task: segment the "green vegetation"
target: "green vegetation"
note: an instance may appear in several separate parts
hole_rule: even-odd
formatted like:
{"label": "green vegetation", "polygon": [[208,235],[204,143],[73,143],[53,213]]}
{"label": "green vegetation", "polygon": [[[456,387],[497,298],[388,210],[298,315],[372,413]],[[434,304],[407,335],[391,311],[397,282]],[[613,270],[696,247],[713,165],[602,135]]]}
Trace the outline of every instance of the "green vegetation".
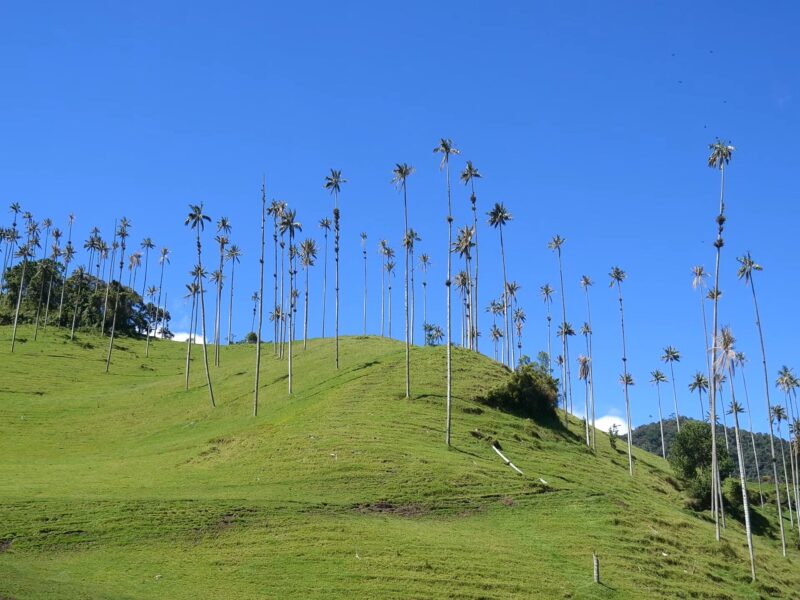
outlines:
{"label": "green vegetation", "polygon": [[[112,373],[103,373],[107,340],[80,332],[73,343],[65,330],[50,329],[32,344],[33,325],[19,327],[15,352],[10,354],[11,327],[0,327],[0,457],[0,597],[13,598],[418,598],[631,598],[654,597],[751,598],[788,596],[800,587],[795,549],[782,559],[773,503],[753,508],[758,581],[751,584],[744,529],[730,517],[720,543],[714,541],[711,513],[693,513],[665,461],[641,450],[633,450],[635,477],[629,477],[626,449],[612,450],[607,435],[598,432],[596,456],[585,447],[583,423],[571,418],[568,429],[546,426],[481,404],[475,400],[508,381],[507,369],[476,353],[454,347],[452,447],[445,446],[446,355],[443,347],[411,347],[412,399],[404,399],[405,345],[376,337],[341,337],[340,369],[335,368],[335,339],[310,339],[307,350],[295,349],[296,382],[289,398],[285,363],[265,344],[259,417],[251,417],[254,345],[225,346],[214,379],[217,409],[209,405],[203,369],[192,369],[189,391],[183,391],[185,345],[156,339],[145,357],[145,340],[117,337]],[[525,474],[517,476],[491,449],[494,442]],[[603,585],[592,584],[592,551],[600,557]]]}

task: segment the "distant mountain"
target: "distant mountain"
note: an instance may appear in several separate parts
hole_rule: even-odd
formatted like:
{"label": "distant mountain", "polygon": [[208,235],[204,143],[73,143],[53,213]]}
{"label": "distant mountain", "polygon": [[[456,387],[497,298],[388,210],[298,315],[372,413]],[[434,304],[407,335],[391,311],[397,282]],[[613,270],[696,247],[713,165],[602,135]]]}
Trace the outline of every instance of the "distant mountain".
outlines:
{"label": "distant mountain", "polygon": [[[654,454],[661,456],[662,452],[659,425],[658,421],[634,428],[632,437],[634,445]],[[762,478],[771,480],[770,472],[770,455],[769,434],[755,433],[754,438],[758,461]],[[756,481],[756,470],[750,431],[742,429],[741,432],[746,473],[749,480]],[[666,450],[668,455],[677,434],[677,427],[674,419],[664,420],[664,434]],[[735,433],[733,428],[727,429],[731,457],[736,465]],[[722,437],[723,428],[720,424],[718,431],[720,435],[719,441],[721,445],[726,443]],[[784,440],[788,463],[789,442]],[[695,420],[681,417],[681,424]],[[776,453],[780,454],[780,447],[776,439]]]}

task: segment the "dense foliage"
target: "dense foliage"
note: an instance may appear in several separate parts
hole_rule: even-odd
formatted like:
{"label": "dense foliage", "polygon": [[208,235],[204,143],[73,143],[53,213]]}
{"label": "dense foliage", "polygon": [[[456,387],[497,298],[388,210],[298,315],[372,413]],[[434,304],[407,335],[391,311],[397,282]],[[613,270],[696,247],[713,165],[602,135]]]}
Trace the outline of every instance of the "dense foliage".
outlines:
{"label": "dense foliage", "polygon": [[558,392],[558,383],[548,372],[547,368],[539,362],[522,361],[519,367],[513,371],[507,381],[491,391],[485,397],[477,398],[481,403],[503,410],[516,415],[540,420],[556,419],[556,412]]}
{"label": "dense foliage", "polygon": [[[709,424],[697,421],[686,421],[677,435],[668,455],[668,460],[673,469],[686,485],[688,491],[694,502],[696,508],[706,508],[710,506],[711,494],[711,455],[712,443],[711,428]],[[718,439],[717,452],[720,477],[722,481],[733,474],[734,466],[722,441]]]}
{"label": "dense foliage", "polygon": [[[19,323],[35,323],[38,317],[41,326],[47,313],[49,326],[55,324],[71,328],[74,317],[77,328],[99,330],[106,310],[106,327],[110,327],[117,292],[120,291],[116,317],[117,334],[142,335],[160,319],[164,325],[164,335],[171,337],[168,325],[170,318],[169,312],[162,309],[157,309],[154,303],[144,301],[136,291],[113,280],[109,287],[106,282],[80,268],[74,270],[64,279],[64,266],[48,258],[36,261],[19,262],[7,271],[0,294],[0,325],[13,324],[23,270],[25,274],[20,304]],[[106,293],[108,287],[108,299]]]}

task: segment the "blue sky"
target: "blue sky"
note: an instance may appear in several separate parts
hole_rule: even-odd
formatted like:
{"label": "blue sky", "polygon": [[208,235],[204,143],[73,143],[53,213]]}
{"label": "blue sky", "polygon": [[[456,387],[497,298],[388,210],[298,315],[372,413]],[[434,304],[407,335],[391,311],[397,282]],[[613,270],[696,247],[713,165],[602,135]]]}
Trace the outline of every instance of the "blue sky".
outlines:
{"label": "blue sky", "polygon": [[[577,328],[586,317],[578,279],[584,272],[594,279],[595,374],[600,414],[623,414],[617,304],[606,275],[613,264],[628,271],[625,292],[634,424],[655,417],[655,391],[647,382],[666,344],[677,346],[684,356],[676,371],[682,412],[697,416],[697,400],[685,392],[690,375],[704,364],[699,301],[690,284],[693,264],[712,266],[718,174],[706,167],[707,145],[720,135],[738,147],[728,174],[728,221],[723,259],[721,323],[731,325],[740,349],[754,359],[748,371],[757,430],[767,427],[762,395],[758,392],[757,341],[749,292],[735,277],[735,257],[748,249],[765,268],[758,281],[772,380],[780,364],[795,364],[797,248],[798,195],[794,184],[797,156],[784,150],[798,137],[797,8],[793,3],[752,4],[577,2],[407,2],[401,7],[379,3],[5,3],[0,9],[0,203],[19,202],[39,218],[49,216],[63,227],[67,212],[74,211],[79,240],[96,224],[109,238],[115,217],[126,215],[133,223],[132,240],[148,236],[173,250],[167,291],[176,332],[188,325],[188,308],[180,298],[193,260],[191,233],[182,225],[188,203],[203,201],[211,217],[228,216],[233,223],[232,239],[245,253],[237,278],[235,331],[240,337],[250,328],[250,296],[257,286],[259,187],[265,173],[269,198],[282,198],[296,208],[305,233],[320,239],[317,221],[330,213],[332,202],[321,183],[330,167],[341,168],[349,181],[342,192],[342,330],[360,332],[361,273],[359,232],[370,235],[370,331],[379,328],[377,241],[385,237],[397,248],[402,234],[402,198],[389,183],[394,162],[409,162],[417,169],[409,181],[410,218],[434,264],[429,277],[431,321],[444,322],[445,182],[432,149],[441,136],[451,137],[463,153],[454,168],[472,159],[484,176],[477,189],[481,213],[501,200],[515,216],[507,231],[509,277],[521,283],[520,303],[528,314],[524,350],[532,356],[546,345],[544,308],[537,291],[543,282],[557,283],[556,260],[545,244],[556,232],[563,237],[568,320]],[[482,306],[501,291],[496,231],[482,230]],[[469,219],[468,195],[461,185],[453,185],[456,226]],[[402,334],[402,278],[395,286],[395,332]],[[319,294],[321,269],[316,267],[311,299]],[[319,311],[312,312],[311,330],[319,332]],[[583,342],[576,337],[571,354],[577,355]]]}

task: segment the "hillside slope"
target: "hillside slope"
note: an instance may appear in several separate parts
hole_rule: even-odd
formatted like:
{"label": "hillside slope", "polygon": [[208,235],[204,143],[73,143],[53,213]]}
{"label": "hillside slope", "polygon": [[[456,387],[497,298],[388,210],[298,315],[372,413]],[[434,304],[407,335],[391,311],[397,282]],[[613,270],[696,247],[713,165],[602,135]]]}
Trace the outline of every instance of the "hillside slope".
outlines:
{"label": "hillside slope", "polygon": [[[636,477],[629,478],[623,444],[615,452],[601,433],[596,457],[581,445],[577,420],[568,430],[547,428],[479,405],[472,399],[502,381],[507,372],[490,359],[454,350],[454,447],[444,446],[444,348],[412,349],[412,400],[404,400],[404,347],[398,342],[372,337],[342,339],[342,369],[333,369],[333,340],[314,340],[296,347],[294,395],[286,396],[286,365],[265,345],[261,413],[252,418],[253,346],[222,348],[222,367],[212,368],[219,407],[210,408],[199,352],[195,351],[190,391],[183,391],[184,344],[158,341],[145,359],[143,341],[120,338],[110,375],[103,374],[106,339],[86,336],[71,344],[61,332],[48,331],[43,340],[21,343],[9,354],[9,329],[0,327],[0,598],[496,598],[787,597],[800,587],[797,550],[785,560],[771,530],[756,539],[759,582],[750,585],[743,529],[730,518],[722,543],[716,543],[707,517],[688,512],[663,460],[636,449]],[[509,458],[525,472],[519,477],[490,448],[489,439],[498,439]],[[603,586],[591,584],[591,551],[600,555]]]}

